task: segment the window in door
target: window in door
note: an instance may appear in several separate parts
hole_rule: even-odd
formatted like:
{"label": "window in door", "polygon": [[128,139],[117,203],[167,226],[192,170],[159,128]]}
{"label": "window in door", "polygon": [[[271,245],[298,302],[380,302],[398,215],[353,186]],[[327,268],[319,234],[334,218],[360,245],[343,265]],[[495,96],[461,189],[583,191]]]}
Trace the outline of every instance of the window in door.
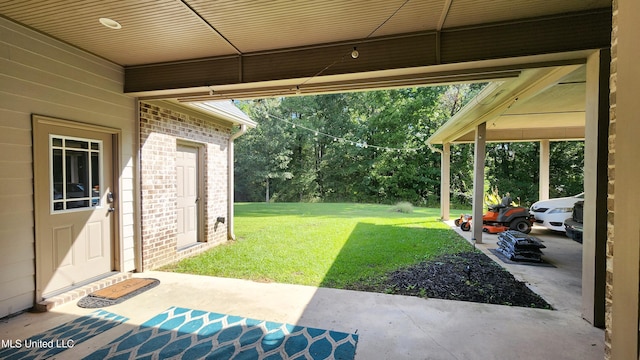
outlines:
{"label": "window in door", "polygon": [[89,209],[100,205],[101,191],[100,187],[102,170],[102,141],[54,135],[50,135],[51,187],[51,209],[52,213],[73,210]]}

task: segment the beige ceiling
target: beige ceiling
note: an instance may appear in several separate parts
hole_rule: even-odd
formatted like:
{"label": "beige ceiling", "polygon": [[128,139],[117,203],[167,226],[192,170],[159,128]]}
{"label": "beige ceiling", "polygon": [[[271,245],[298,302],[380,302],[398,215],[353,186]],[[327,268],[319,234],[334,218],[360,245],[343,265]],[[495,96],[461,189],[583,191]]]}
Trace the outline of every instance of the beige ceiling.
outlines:
{"label": "beige ceiling", "polygon": [[[610,46],[611,0],[334,0],[0,0],[0,15],[123,66],[125,70],[125,93],[145,98],[170,98],[182,101],[202,101],[227,98],[249,98],[475,81],[496,81],[476,106],[471,106],[435,134],[431,141],[470,141],[468,127],[482,121],[496,138],[525,139],[535,136],[542,138],[580,138],[584,133],[585,103],[584,60],[591,50]],[[104,27],[98,20],[104,17],[115,20],[123,26],[117,30]],[[361,53],[356,62],[348,55],[356,44]]]}
{"label": "beige ceiling", "polygon": [[[0,14],[28,26],[124,66],[147,64],[263,52],[410,33],[448,29],[465,26],[536,17],[610,7],[611,0],[564,0],[560,1],[538,0],[353,0],[347,1],[289,0],[23,0],[0,0]],[[102,17],[112,18],[122,24],[122,29],[115,30],[104,27],[97,20]]]}

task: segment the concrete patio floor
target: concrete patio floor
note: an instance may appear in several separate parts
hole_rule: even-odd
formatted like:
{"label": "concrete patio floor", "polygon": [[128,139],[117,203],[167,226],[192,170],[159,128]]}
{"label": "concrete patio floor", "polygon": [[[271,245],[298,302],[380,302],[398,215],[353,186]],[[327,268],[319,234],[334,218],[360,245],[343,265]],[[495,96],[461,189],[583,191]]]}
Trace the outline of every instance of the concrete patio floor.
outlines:
{"label": "concrete patio floor", "polygon": [[[144,272],[133,276],[160,279],[161,285],[119,304],[103,309],[130,318],[127,322],[56,355],[54,359],[77,359],[87,355],[131,329],[172,306],[176,306],[358,334],[359,338],[356,354],[357,360],[397,359],[602,359],[604,355],[604,333],[583,320],[579,314],[580,281],[579,270],[573,259],[580,245],[570,240],[536,229],[533,235],[543,238],[546,246],[545,257],[557,267],[539,267],[499,263],[514,273],[516,277],[530,282],[537,291],[558,310],[545,310],[361,292],[275,283],[260,283],[251,281],[161,272]],[[10,318],[0,319],[0,340],[24,339],[95,310],[78,308],[75,301],[57,307],[46,313],[26,313]],[[491,236],[487,236],[484,244],[477,246],[484,252],[493,246]]]}

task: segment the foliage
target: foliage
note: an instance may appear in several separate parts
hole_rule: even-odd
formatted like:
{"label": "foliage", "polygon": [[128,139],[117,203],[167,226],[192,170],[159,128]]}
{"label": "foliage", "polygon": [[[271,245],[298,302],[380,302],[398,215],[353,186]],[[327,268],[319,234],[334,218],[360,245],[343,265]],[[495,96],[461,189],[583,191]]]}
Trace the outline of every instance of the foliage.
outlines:
{"label": "foliage", "polygon": [[[239,106],[260,124],[236,141],[236,198],[240,201],[303,202],[351,202],[393,204],[403,200],[421,206],[437,206],[440,198],[440,154],[429,149],[424,141],[474,97],[485,84],[464,84],[451,86],[440,86],[295,97],[277,98],[238,102]],[[491,186],[511,193],[515,201],[528,205],[538,200],[538,185],[539,143],[487,143],[486,178]],[[582,191],[584,142],[552,142],[551,146],[550,197],[574,195]],[[473,181],[473,144],[451,144],[451,204],[458,207],[467,207],[471,204]]]}
{"label": "foliage", "polygon": [[484,199],[484,204],[488,207],[498,205],[502,202],[501,201],[502,197],[500,196],[497,188],[493,188],[490,192],[485,192]]}
{"label": "foliage", "polygon": [[[518,142],[516,143],[501,143],[487,144],[486,177],[491,186],[510,193],[517,202],[527,206],[538,200],[539,182],[539,157],[540,147],[538,142]],[[576,195],[583,191],[584,141],[574,141],[572,142],[552,142],[550,148],[550,198]]]}
{"label": "foliage", "polygon": [[168,266],[164,270],[196,274],[308,285],[342,288],[362,278],[380,278],[389,271],[443,254],[467,251],[472,247],[439,219],[439,212],[435,209],[417,208],[412,214],[392,212],[390,205],[330,203],[320,204],[298,203],[242,203],[235,206],[235,227],[238,241],[218,246],[204,253]]}
{"label": "foliage", "polygon": [[[511,193],[507,192],[501,196],[496,186],[489,191],[485,190],[484,197],[484,205],[488,208],[494,206],[503,204],[503,200],[507,195],[509,198]],[[520,204],[512,200],[508,205],[511,206],[520,206]]]}
{"label": "foliage", "polygon": [[262,125],[236,140],[235,176],[239,179],[236,184],[237,188],[236,198],[239,200],[248,199],[262,198],[269,202],[272,192],[277,191],[278,181],[289,180],[293,176],[289,169],[292,153],[290,146],[292,140],[279,121],[275,120],[273,116],[279,116],[279,102],[274,99],[264,99],[249,107],[245,106],[244,110],[255,120]]}
{"label": "foliage", "polygon": [[584,176],[584,141],[573,141],[569,142],[551,142],[550,147],[550,198],[572,196],[583,192]]}

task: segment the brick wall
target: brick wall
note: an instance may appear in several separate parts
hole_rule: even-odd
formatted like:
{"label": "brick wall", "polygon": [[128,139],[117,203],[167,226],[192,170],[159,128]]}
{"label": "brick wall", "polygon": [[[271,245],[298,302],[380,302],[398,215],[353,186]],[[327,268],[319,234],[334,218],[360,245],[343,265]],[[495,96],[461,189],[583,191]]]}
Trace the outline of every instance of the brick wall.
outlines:
{"label": "brick wall", "polygon": [[611,330],[612,296],[614,233],[614,191],[615,169],[615,149],[616,127],[616,89],[617,67],[617,35],[618,25],[617,21],[618,11],[618,5],[617,0],[613,0],[612,36],[611,59],[610,94],[610,113],[609,136],[608,177],[608,195],[607,204],[608,212],[606,262],[606,294],[605,317],[605,359],[611,359]]}
{"label": "brick wall", "polygon": [[[227,218],[227,148],[231,130],[231,124],[197,115],[186,110],[182,111],[161,103],[140,102],[140,131],[141,209],[142,261],[143,269],[150,270],[198,253],[227,240],[227,229],[225,223],[215,226],[216,218],[222,216]],[[195,245],[182,250],[177,250],[177,187],[176,156],[177,142],[185,140],[202,146],[204,161],[204,192],[203,197],[204,207],[201,219],[204,223],[202,241]]]}

